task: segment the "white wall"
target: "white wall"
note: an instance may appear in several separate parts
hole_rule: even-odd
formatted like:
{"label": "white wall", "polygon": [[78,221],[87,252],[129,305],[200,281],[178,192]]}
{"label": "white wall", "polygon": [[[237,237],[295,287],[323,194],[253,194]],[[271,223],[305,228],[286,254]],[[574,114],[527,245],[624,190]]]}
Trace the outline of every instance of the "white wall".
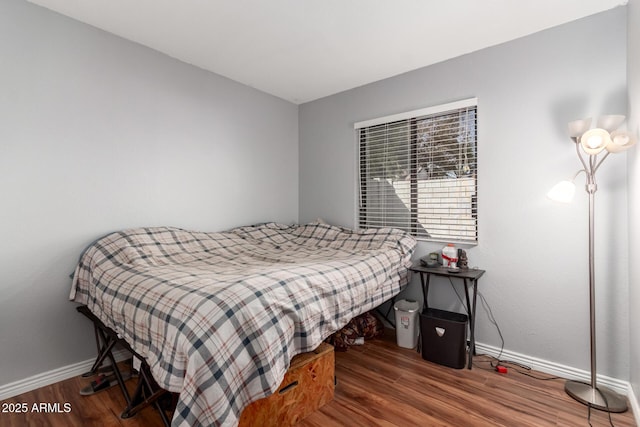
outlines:
{"label": "white wall", "polygon": [[[471,97],[478,97],[479,175],[479,245],[468,249],[470,264],[488,270],[479,283],[503,332],[507,350],[589,371],[589,315],[587,254],[588,220],[586,191],[579,191],[573,205],[558,205],[546,199],[546,192],[559,180],[568,178],[581,167],[565,128],[568,121],[592,115],[626,113],[626,9],[622,7],[575,22],[300,106],[300,221],[321,217],[332,223],[355,227],[356,191],[356,144],[352,123]],[[598,373],[625,380],[629,374],[629,341],[625,155],[609,157],[599,172],[599,189],[596,199],[596,254],[598,337]],[[477,325],[477,341],[499,347],[498,335],[480,307]],[[454,309],[458,304],[447,283],[443,281],[430,300],[437,308]],[[416,253],[421,256],[443,245],[422,243]],[[418,295],[417,280],[413,281],[408,296]],[[583,187],[582,176],[578,178],[578,189]]]}
{"label": "white wall", "polygon": [[271,220],[290,222],[298,220],[298,106],[172,59],[151,50],[19,0],[0,1],[0,307],[0,385],[90,358],[96,351],[90,323],[74,310],[75,304],[68,301],[70,275],[83,248],[94,239],[110,231],[129,227],[167,225],[203,230],[219,230],[238,225]]}
{"label": "white wall", "polygon": [[[640,0],[630,0],[627,6],[627,27],[628,31],[627,42],[627,76],[629,107],[628,115],[630,120],[629,129],[635,132],[636,136],[640,135]],[[636,399],[635,406],[640,408],[640,264],[636,262],[629,262],[629,302],[630,324],[630,380]],[[629,171],[628,186],[629,208],[629,259],[634,261],[640,259],[640,146],[637,146],[628,153],[628,165]],[[640,414],[636,413],[636,418],[640,420]]]}

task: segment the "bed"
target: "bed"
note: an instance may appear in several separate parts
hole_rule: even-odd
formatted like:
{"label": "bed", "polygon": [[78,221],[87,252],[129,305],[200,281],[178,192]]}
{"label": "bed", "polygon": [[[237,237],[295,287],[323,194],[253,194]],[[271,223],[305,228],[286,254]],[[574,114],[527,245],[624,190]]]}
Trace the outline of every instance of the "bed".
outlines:
{"label": "bed", "polygon": [[156,382],[164,389],[180,394],[171,426],[235,426],[243,409],[250,403],[269,395],[278,387],[294,355],[313,350],[327,337],[344,326],[350,319],[375,307],[397,295],[408,283],[408,266],[417,241],[405,232],[394,229],[375,229],[356,231],[320,223],[293,225],[266,223],[213,233],[191,231],[169,227],[138,228],[112,233],[96,241],[85,250],[74,272],[70,299],[85,306],[107,326],[117,332],[147,363]]}

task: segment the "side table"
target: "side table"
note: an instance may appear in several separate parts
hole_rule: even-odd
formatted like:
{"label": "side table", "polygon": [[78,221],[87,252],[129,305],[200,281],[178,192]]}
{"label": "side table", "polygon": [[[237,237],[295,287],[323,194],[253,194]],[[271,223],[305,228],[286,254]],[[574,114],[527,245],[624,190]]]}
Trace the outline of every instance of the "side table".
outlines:
{"label": "side table", "polygon": [[[438,267],[432,268],[424,266],[420,264],[414,264],[410,269],[412,272],[419,273],[423,292],[423,310],[428,309],[428,295],[430,280],[432,275],[456,279],[462,279],[464,286],[466,301],[466,310],[469,318],[470,340],[467,368],[472,369],[472,361],[475,350],[475,330],[476,308],[477,291],[479,278],[485,273],[485,270],[475,269],[461,269],[457,272],[449,272],[446,267]],[[470,284],[473,290],[472,295],[472,299],[470,299],[469,290]]]}

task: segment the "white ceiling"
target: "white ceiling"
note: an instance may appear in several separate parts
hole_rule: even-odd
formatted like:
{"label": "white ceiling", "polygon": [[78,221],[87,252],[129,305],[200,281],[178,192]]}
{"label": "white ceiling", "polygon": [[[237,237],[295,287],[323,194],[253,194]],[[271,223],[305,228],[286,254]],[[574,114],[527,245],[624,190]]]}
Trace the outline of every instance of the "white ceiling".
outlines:
{"label": "white ceiling", "polygon": [[89,0],[28,0],[34,3],[164,53],[170,56],[298,104],[316,99],[448,59],[625,4],[627,0]]}

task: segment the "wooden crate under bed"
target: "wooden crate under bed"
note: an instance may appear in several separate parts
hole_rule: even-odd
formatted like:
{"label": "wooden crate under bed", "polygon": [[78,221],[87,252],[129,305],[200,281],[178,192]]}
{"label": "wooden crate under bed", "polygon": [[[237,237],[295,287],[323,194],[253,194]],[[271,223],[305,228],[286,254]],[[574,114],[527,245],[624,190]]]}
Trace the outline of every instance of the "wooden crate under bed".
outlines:
{"label": "wooden crate under bed", "polygon": [[259,426],[263,427],[290,426],[295,424],[333,399],[335,384],[335,358],[333,346],[323,342],[316,350],[295,356],[292,360],[290,366],[278,390],[270,396],[251,403],[243,412],[240,418],[239,427]]}

